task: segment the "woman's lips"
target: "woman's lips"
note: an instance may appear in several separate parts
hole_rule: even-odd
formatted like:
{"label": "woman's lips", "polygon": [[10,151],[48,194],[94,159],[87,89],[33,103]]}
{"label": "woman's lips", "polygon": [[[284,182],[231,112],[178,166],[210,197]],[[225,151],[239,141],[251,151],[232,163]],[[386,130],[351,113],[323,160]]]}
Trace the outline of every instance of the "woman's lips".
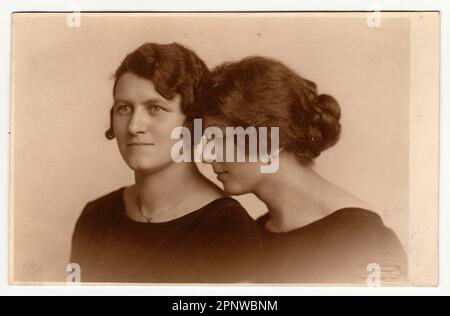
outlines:
{"label": "woman's lips", "polygon": [[126,146],[131,147],[137,146],[135,147],[144,146],[154,146],[154,144],[152,143],[131,143]]}

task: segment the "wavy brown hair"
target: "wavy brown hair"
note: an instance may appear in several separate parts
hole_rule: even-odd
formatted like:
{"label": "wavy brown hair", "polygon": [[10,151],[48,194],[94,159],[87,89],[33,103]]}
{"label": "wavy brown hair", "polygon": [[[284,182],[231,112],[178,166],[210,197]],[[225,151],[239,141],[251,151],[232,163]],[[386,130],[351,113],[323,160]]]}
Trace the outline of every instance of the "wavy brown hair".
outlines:
{"label": "wavy brown hair", "polygon": [[[126,73],[132,73],[145,79],[152,81],[158,93],[168,100],[173,99],[178,93],[181,97],[181,110],[186,115],[188,124],[200,115],[200,107],[197,102],[198,96],[201,86],[205,84],[210,74],[209,70],[205,64],[194,52],[179,44],[175,43],[165,45],[153,43],[146,43],[128,55],[123,61],[115,73],[115,82],[113,92],[114,96],[117,84],[122,75]],[[115,138],[112,121],[114,113],[113,109],[110,110],[110,126],[105,135],[110,140]]]}
{"label": "wavy brown hair", "polygon": [[332,96],[324,94],[318,94],[316,84],[300,76],[279,61],[263,57],[249,57],[237,62],[222,64],[212,71],[211,77],[202,94],[203,117],[209,116],[218,118],[231,126],[254,127],[280,127],[280,146],[294,153],[301,162],[308,163],[320,155],[322,151],[333,146],[338,142],[341,132],[340,118],[341,114],[340,106]]}

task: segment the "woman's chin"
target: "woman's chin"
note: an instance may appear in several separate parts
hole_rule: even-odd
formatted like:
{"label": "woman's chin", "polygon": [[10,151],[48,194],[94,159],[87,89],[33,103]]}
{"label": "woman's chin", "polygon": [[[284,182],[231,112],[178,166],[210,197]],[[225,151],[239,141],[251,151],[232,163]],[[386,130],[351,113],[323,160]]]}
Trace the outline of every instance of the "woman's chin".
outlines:
{"label": "woman's chin", "polygon": [[236,196],[243,195],[249,193],[251,193],[243,189],[242,187],[238,185],[234,185],[229,183],[223,183],[224,190],[228,195],[232,195]]}
{"label": "woman's chin", "polygon": [[175,164],[172,160],[162,161],[157,161],[151,160],[153,161],[143,160],[129,160],[128,159],[127,164],[131,170],[132,169],[135,173],[144,174],[153,174],[161,171],[168,168],[173,165]]}
{"label": "woman's chin", "polygon": [[146,174],[155,172],[158,168],[157,166],[147,163],[139,162],[133,161],[135,162],[129,162],[127,163],[130,169],[134,171],[136,173],[141,173]]}

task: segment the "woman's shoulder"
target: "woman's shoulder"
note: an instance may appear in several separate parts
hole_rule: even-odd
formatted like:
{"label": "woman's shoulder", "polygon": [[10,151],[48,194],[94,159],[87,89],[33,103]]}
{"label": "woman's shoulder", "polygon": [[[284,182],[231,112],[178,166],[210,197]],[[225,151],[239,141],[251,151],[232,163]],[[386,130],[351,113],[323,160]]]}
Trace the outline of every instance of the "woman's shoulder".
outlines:
{"label": "woman's shoulder", "polygon": [[83,257],[90,246],[92,237],[97,233],[102,232],[105,226],[109,226],[112,211],[117,213],[117,211],[120,207],[122,195],[124,188],[109,193],[87,203],[77,221],[75,227],[72,238],[72,258],[76,258],[73,262],[80,262],[80,257]]}
{"label": "woman's shoulder", "polygon": [[[339,275],[343,278],[367,273],[366,269],[370,263],[378,263],[386,272],[393,281],[398,281],[407,269],[407,261],[400,241],[394,231],[386,226],[378,213],[364,208],[350,207],[336,210],[329,215],[309,225],[287,233],[275,235],[278,248],[280,242],[284,243],[286,248],[293,258],[299,257],[303,260],[305,253],[314,254],[311,258],[319,268],[325,266],[332,274]],[[266,214],[258,220],[259,224],[263,225],[270,219],[270,215]],[[329,262],[333,262],[334,268],[328,268]],[[294,258],[292,262],[298,262]],[[272,237],[272,233],[267,235]]]}
{"label": "woman's shoulder", "polygon": [[[310,231],[315,231],[340,232],[344,232],[352,229],[356,227],[383,227],[383,222],[380,216],[376,213],[363,208],[343,208],[333,212],[329,215],[308,225],[287,233],[291,233]],[[271,218],[270,213],[266,213],[266,214],[257,219],[258,224],[264,227]]]}
{"label": "woman's shoulder", "polygon": [[380,215],[375,212],[364,209],[354,208],[346,208],[338,211],[331,215],[325,224],[328,228],[332,240],[343,245],[356,249],[360,248],[365,249],[370,252],[371,250],[388,254],[395,254],[401,256],[405,256],[399,239],[395,232],[390,228],[385,225]]}
{"label": "woman's shoulder", "polygon": [[335,246],[336,251],[341,255],[342,260],[351,258],[351,261],[359,262],[361,267],[365,268],[371,263],[375,263],[380,266],[384,274],[383,282],[400,282],[407,272],[407,258],[400,240],[395,232],[384,224],[381,216],[374,212],[364,209],[356,209],[344,209],[337,212],[333,215],[329,222],[335,227],[330,244]]}
{"label": "woman's shoulder", "polygon": [[121,188],[111,192],[93,200],[87,203],[82,212],[79,219],[79,222],[88,220],[90,221],[104,217],[107,217],[118,210],[123,204],[123,192],[126,188]]}
{"label": "woman's shoulder", "polygon": [[222,197],[214,201],[207,205],[190,220],[192,231],[197,231],[202,236],[207,236],[212,241],[219,243],[233,242],[234,243],[243,243],[247,240],[253,240],[259,238],[259,232],[258,227],[255,221],[248,213],[244,207],[236,200],[230,197]]}
{"label": "woman's shoulder", "polygon": [[353,240],[365,243],[369,241],[376,242],[381,238],[393,237],[393,231],[386,227],[380,215],[373,211],[362,208],[344,208],[339,210],[338,210],[317,223],[317,226],[320,226],[327,236],[334,240],[340,240],[344,239]]}
{"label": "woman's shoulder", "polygon": [[327,225],[333,226],[337,229],[341,229],[346,230],[350,228],[363,226],[366,227],[379,227],[384,226],[383,220],[379,214],[373,211],[364,208],[354,207],[346,207],[348,208],[343,208],[336,211],[331,214],[324,219],[323,223]]}
{"label": "woman's shoulder", "polygon": [[[306,226],[283,234],[287,238],[294,239],[299,238],[301,239],[316,240],[324,245],[362,245],[399,244],[398,239],[394,232],[385,225],[380,215],[373,211],[364,208],[354,207],[345,207],[337,210],[325,217]],[[270,214],[266,214],[257,220],[260,227],[264,228],[270,219]]]}
{"label": "woman's shoulder", "polygon": [[210,224],[214,224],[219,225],[225,227],[229,225],[234,225],[240,223],[245,223],[254,225],[255,222],[250,216],[243,206],[236,200],[232,198],[227,196],[223,196],[215,200],[207,205],[203,208],[205,216],[205,220],[210,222]]}

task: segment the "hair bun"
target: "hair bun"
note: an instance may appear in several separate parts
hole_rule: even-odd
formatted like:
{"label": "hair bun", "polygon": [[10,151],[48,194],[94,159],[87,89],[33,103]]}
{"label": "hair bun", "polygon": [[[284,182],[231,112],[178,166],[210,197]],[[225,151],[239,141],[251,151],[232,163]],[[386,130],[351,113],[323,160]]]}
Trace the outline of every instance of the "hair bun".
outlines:
{"label": "hair bun", "polygon": [[341,110],[339,105],[337,101],[332,96],[325,94],[320,94],[317,98],[317,103],[319,108],[326,114],[332,116],[335,120],[339,121],[341,117]]}
{"label": "hair bun", "polygon": [[339,105],[337,101],[331,95],[322,94],[317,97],[317,104],[316,102],[317,109],[320,114],[320,121],[318,125],[322,135],[322,145],[321,151],[325,150],[331,147],[337,143],[340,137],[341,131],[341,126],[340,122],[341,114],[341,110]]}

